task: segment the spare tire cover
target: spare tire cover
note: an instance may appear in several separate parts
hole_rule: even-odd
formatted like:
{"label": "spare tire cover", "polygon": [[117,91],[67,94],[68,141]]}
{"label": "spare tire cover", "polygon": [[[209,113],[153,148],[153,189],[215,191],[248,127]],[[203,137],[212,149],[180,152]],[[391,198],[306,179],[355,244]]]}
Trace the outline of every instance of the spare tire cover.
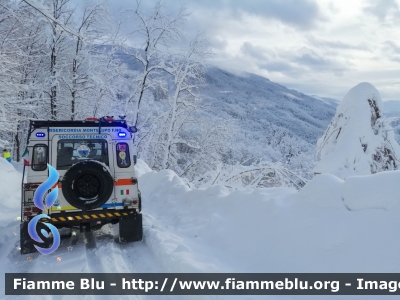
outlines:
{"label": "spare tire cover", "polygon": [[62,183],[62,192],[67,202],[73,206],[80,209],[93,209],[101,206],[108,201],[113,191],[114,184],[114,180],[107,167],[101,163],[91,160],[87,160],[75,164],[68,169],[63,178]]}

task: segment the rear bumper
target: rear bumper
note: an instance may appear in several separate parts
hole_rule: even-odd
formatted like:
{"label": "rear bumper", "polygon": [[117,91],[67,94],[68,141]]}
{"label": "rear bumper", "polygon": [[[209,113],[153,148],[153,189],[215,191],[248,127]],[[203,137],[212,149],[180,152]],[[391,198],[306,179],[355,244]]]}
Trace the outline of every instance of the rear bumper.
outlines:
{"label": "rear bumper", "polygon": [[134,209],[121,209],[117,210],[113,209],[102,209],[104,210],[99,210],[71,212],[67,212],[53,213],[49,215],[51,219],[42,219],[41,221],[45,222],[50,223],[57,227],[74,226],[78,226],[84,223],[105,224],[121,220],[121,219],[130,218],[139,213]]}

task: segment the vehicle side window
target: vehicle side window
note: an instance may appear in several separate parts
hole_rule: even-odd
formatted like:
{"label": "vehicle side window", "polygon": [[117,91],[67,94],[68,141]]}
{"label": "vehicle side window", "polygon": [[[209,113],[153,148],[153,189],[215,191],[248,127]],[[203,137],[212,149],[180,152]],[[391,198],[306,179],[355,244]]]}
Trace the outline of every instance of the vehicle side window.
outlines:
{"label": "vehicle side window", "polygon": [[130,167],[131,163],[130,157],[128,144],[126,143],[117,143],[116,148],[117,164],[119,168],[126,168]]}
{"label": "vehicle side window", "polygon": [[32,169],[32,170],[37,171],[43,171],[47,169],[47,160],[48,150],[47,145],[39,144],[38,145],[34,145],[33,150],[32,165],[31,163]]}

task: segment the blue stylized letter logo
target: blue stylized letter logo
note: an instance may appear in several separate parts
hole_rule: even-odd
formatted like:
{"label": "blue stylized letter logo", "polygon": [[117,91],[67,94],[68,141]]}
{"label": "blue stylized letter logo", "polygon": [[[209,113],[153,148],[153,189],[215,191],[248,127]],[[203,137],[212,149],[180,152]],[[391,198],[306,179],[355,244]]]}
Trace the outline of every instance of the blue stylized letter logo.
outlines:
{"label": "blue stylized letter logo", "polygon": [[[45,203],[43,203],[43,198],[47,191],[51,189],[58,181],[59,177],[58,173],[51,165],[47,164],[49,171],[49,178],[38,187],[34,195],[34,202],[35,206],[42,210],[45,210],[51,207],[57,198],[58,194],[58,187],[56,187],[47,195],[45,199]],[[56,227],[51,224],[40,223],[48,227],[53,236],[53,245],[49,248],[44,248],[34,245],[34,246],[38,251],[43,254],[49,254],[55,251],[59,247],[60,243],[60,235]],[[43,239],[39,235],[37,231],[37,227],[39,220],[44,218],[49,219],[51,218],[45,214],[41,214],[31,219],[28,225],[28,232],[31,238],[35,241],[39,243],[44,243]],[[43,229],[40,232],[41,235],[46,238],[48,237],[48,232]]]}

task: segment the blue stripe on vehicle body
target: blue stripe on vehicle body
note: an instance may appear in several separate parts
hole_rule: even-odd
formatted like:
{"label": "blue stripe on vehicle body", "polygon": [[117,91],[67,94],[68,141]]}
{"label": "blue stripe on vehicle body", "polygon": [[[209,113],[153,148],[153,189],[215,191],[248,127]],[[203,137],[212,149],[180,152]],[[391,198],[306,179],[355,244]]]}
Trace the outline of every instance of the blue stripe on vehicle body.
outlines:
{"label": "blue stripe on vehicle body", "polygon": [[123,204],[121,203],[112,203],[110,204],[105,204],[100,207],[103,208],[112,207],[119,206],[123,206]]}

